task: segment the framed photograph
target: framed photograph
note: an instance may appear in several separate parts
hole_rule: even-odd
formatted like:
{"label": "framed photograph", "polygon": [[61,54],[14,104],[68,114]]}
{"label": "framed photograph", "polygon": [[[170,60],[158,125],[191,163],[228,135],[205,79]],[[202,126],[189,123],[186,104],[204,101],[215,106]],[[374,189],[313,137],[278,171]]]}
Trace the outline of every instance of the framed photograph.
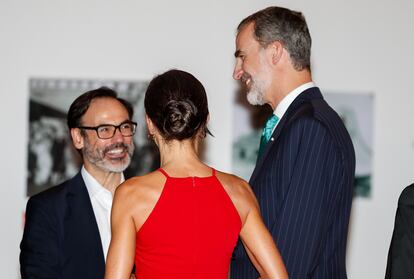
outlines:
{"label": "framed photograph", "polygon": [[62,79],[32,78],[29,82],[29,119],[28,160],[27,195],[30,196],[60,183],[72,177],[79,171],[82,162],[78,153],[73,147],[66,122],[66,114],[71,103],[80,95],[85,92],[102,86],[106,86],[118,92],[118,96],[127,100],[133,105],[134,111],[133,120],[138,123],[137,131],[134,137],[135,150],[129,167],[124,173],[126,178],[147,173],[159,167],[159,155],[156,147],[147,137],[147,130],[145,122],[144,97],[148,81],[93,80],[83,79]]}

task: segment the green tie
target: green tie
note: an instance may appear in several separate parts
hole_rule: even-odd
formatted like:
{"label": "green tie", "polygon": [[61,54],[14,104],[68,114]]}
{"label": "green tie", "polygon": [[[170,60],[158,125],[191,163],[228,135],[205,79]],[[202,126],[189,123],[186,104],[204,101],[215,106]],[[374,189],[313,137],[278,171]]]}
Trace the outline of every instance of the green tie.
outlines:
{"label": "green tie", "polygon": [[263,130],[260,142],[258,157],[259,158],[264,150],[264,149],[266,145],[270,139],[274,128],[279,120],[279,119],[276,115],[272,114],[268,119]]}

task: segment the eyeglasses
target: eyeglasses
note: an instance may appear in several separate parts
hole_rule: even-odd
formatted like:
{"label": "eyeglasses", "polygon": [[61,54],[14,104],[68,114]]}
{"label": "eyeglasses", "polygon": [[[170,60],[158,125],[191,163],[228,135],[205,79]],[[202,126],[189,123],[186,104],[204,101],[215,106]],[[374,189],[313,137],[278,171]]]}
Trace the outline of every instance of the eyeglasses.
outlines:
{"label": "eyeglasses", "polygon": [[95,130],[99,139],[108,139],[112,138],[115,134],[115,133],[118,128],[122,136],[127,137],[133,136],[135,134],[137,123],[135,122],[130,121],[126,121],[116,126],[115,125],[107,124],[100,125],[95,127],[81,126],[80,126],[76,128],[87,130]]}

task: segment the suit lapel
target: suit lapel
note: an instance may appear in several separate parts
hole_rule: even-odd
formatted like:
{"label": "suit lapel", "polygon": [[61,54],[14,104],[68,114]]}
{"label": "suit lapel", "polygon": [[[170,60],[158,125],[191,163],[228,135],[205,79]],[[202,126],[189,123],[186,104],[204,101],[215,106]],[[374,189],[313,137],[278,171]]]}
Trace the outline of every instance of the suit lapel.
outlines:
{"label": "suit lapel", "polygon": [[302,104],[309,103],[312,99],[316,99],[323,98],[318,87],[312,87],[299,94],[296,98],[291,104],[281,119],[272,135],[271,139],[265,147],[263,151],[262,155],[257,161],[256,165],[249,181],[249,185],[254,185],[254,182],[268,155],[273,146],[277,146],[278,139],[281,134],[283,129],[295,112],[299,110]]}
{"label": "suit lapel", "polygon": [[263,151],[262,156],[259,157],[257,161],[253,172],[249,181],[250,185],[253,185],[253,183],[267,156],[272,146],[275,145],[278,138],[286,121],[286,117],[282,117],[271,137],[271,138],[264,148],[265,148]]}
{"label": "suit lapel", "polygon": [[80,173],[78,173],[71,181],[67,196],[68,209],[65,216],[65,239],[64,243],[67,243],[67,251],[66,255],[89,257],[96,259],[96,266],[104,268],[105,263],[100,235],[93,209],[86,186]]}

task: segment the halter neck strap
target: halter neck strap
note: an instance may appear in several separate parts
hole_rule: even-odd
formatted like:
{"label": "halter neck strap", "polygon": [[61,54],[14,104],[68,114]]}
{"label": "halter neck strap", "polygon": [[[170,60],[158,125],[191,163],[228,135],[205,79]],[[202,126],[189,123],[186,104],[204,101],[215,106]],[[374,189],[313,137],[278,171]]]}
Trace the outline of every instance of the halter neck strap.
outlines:
{"label": "halter neck strap", "polygon": [[165,177],[170,178],[170,176],[165,172],[166,171],[161,168],[158,169]]}
{"label": "halter neck strap", "polygon": [[[165,177],[170,178],[171,178],[164,169],[160,168],[157,170],[160,171]],[[212,176],[216,176],[216,171],[213,167],[212,170]]]}

